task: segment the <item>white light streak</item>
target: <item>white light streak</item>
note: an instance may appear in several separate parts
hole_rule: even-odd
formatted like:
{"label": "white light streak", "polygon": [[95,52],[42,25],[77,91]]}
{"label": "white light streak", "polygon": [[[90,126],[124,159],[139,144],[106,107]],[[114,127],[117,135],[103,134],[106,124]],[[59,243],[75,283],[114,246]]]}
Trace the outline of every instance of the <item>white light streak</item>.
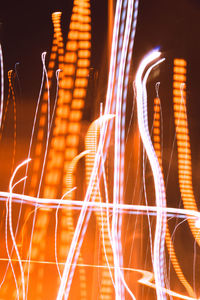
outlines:
{"label": "white light streak", "polygon": [[[143,74],[147,66],[154,61],[160,57],[161,53],[157,51],[152,51],[143,59],[138,69],[135,82],[136,82],[137,98],[137,107],[138,123],[141,136],[147,155],[149,159],[153,174],[156,197],[156,205],[161,208],[164,204],[165,194],[164,187],[164,183],[161,170],[159,164],[157,157],[152,144],[150,136],[148,127],[147,110],[147,102],[146,91],[145,87],[147,78],[153,66],[161,62],[161,60],[147,70],[146,78],[144,78],[144,83],[142,80]],[[165,217],[158,208],[157,214],[156,227],[154,242],[154,260],[153,264],[155,277],[157,297],[159,299],[157,300],[166,299],[166,297],[163,293],[164,283],[164,275],[162,252],[160,256],[160,248],[163,244],[162,224],[163,220],[165,225]]]}

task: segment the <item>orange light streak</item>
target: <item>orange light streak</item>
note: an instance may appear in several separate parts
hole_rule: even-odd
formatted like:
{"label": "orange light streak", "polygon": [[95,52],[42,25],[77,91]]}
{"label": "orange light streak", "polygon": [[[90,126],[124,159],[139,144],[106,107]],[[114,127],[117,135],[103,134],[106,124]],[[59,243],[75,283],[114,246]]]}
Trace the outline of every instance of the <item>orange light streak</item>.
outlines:
{"label": "orange light streak", "polygon": [[[187,64],[184,59],[174,59],[174,92],[173,94],[175,127],[176,131],[177,144],[178,158],[179,186],[183,203],[185,209],[197,210],[197,207],[193,191],[192,180],[192,174],[191,151],[189,133],[187,117],[186,100],[186,75],[187,71],[186,68]],[[200,245],[200,241],[199,228],[197,228],[193,220],[188,220],[189,225],[193,235],[199,245]],[[176,87],[179,83],[181,88],[178,94]]]}

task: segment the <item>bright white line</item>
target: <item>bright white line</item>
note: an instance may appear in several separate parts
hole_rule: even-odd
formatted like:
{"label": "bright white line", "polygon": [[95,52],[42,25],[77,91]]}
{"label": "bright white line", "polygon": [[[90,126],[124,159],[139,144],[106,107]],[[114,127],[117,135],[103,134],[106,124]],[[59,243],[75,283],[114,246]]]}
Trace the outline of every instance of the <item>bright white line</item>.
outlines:
{"label": "bright white line", "polygon": [[[143,205],[123,204],[116,204],[116,208],[120,210],[137,211],[144,211],[157,212],[158,210],[164,212],[168,213],[184,215],[188,217],[196,218],[196,219],[200,220],[200,212],[197,211],[184,209],[168,207],[147,206]],[[76,206],[81,207],[85,205],[83,201],[77,200],[68,200],[54,199],[38,198],[20,194],[13,193],[11,194],[9,192],[0,192],[0,198],[5,198],[5,201],[6,201],[9,196],[12,195],[13,200],[14,199],[19,199],[25,201],[26,204],[33,203],[42,204],[46,204],[47,206],[50,204],[66,206]],[[88,202],[87,205],[88,207],[107,208],[111,209],[113,208],[113,204],[112,203]]]}
{"label": "bright white line", "polygon": [[157,51],[152,51],[146,56],[145,56],[140,65],[137,72],[135,81],[136,85],[137,97],[136,96],[137,104],[137,108],[138,124],[143,144],[149,160],[153,174],[156,200],[156,206],[160,208],[157,211],[156,225],[154,243],[154,253],[153,264],[155,277],[156,291],[158,300],[166,299],[166,295],[163,293],[164,283],[164,275],[163,262],[164,248],[163,243],[164,239],[163,232],[165,233],[166,216],[164,212],[161,213],[160,207],[165,206],[165,193],[164,182],[158,160],[153,147],[151,140],[148,126],[147,109],[147,103],[146,82],[149,74],[154,66],[161,62],[162,60],[159,61],[150,66],[143,78],[143,75],[148,65],[153,63],[157,59],[160,57],[161,53]]}

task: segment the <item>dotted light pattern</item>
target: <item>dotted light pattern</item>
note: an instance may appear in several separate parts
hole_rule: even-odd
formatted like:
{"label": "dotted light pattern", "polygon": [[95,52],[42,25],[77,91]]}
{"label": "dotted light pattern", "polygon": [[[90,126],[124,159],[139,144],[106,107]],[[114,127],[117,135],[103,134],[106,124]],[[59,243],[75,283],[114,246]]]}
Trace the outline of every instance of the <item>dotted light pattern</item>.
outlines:
{"label": "dotted light pattern", "polygon": [[[87,91],[89,71],[90,64],[91,48],[91,26],[90,5],[89,1],[85,1],[75,1],[73,9],[70,27],[69,37],[69,41],[66,48],[68,51],[66,52],[65,59],[66,63],[70,64],[72,74],[69,74],[70,67],[66,66],[65,71],[65,79],[67,79],[69,75],[73,75],[75,79],[73,86],[73,90],[71,96],[71,105],[69,117],[69,121],[67,130],[67,134],[65,142],[64,165],[64,175],[62,179],[62,194],[66,193],[66,173],[68,166],[71,161],[78,153],[79,138],[81,127],[81,122],[84,106],[85,99]],[[73,185],[75,185],[74,175],[73,177]],[[73,60],[71,61],[72,56]]]}
{"label": "dotted light pattern", "polygon": [[[191,151],[189,133],[187,117],[186,102],[186,65],[186,61],[183,59],[174,59],[173,92],[174,118],[175,122],[176,136],[177,141],[178,161],[178,173],[180,190],[183,203],[185,209],[197,211],[197,207],[193,191],[192,180],[192,172]],[[193,235],[199,245],[200,245],[200,234],[199,230],[195,225],[195,220],[188,220],[189,225]]]}

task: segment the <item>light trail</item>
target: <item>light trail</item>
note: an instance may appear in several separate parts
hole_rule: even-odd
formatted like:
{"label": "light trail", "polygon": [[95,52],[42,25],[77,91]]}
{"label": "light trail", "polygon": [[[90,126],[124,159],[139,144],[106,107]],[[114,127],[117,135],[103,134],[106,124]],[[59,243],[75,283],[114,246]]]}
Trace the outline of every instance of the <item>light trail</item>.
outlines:
{"label": "light trail", "polygon": [[[139,128],[142,140],[152,169],[154,180],[154,184],[156,196],[156,205],[161,208],[164,204],[163,199],[165,199],[164,183],[158,160],[153,147],[150,137],[148,128],[147,113],[147,105],[146,90],[144,86],[146,83],[147,75],[145,79],[144,77],[144,82],[142,82],[142,77],[145,70],[148,65],[153,62],[160,57],[161,53],[157,51],[152,51],[143,59],[138,69],[135,82],[136,82],[137,100],[137,111]],[[158,210],[154,243],[153,264],[155,277],[157,297],[159,299],[166,299],[165,295],[163,294],[164,282],[163,257],[162,259],[162,253],[160,256],[160,251],[164,251],[162,244],[163,242],[162,230],[162,226],[163,220],[165,224],[165,215],[162,215],[159,209]],[[148,69],[146,76],[151,70],[154,66],[163,61],[163,58]]]}
{"label": "light trail", "polygon": [[[122,47],[121,58],[119,69],[119,77],[117,81],[116,104],[115,130],[115,141],[114,164],[114,173],[113,196],[113,202],[114,206],[113,210],[112,227],[112,234],[113,248],[114,262],[115,266],[120,266],[120,260],[122,263],[122,259],[120,256],[121,252],[119,248],[121,243],[118,232],[121,232],[121,228],[118,225],[118,215],[115,209],[115,205],[120,202],[123,202],[123,186],[124,182],[122,182],[121,173],[125,174],[121,164],[123,164],[123,159],[121,162],[121,117],[123,90],[123,84],[125,73],[125,63],[127,55],[130,32],[132,21],[133,13],[134,1],[130,0],[128,3],[126,22],[125,27],[124,38]],[[124,300],[124,297],[121,285],[121,279],[126,288],[128,287],[122,279],[116,267],[115,272],[115,279],[116,283],[115,294],[116,299],[122,299],[122,294]],[[134,295],[128,290],[133,300],[135,299]]]}

